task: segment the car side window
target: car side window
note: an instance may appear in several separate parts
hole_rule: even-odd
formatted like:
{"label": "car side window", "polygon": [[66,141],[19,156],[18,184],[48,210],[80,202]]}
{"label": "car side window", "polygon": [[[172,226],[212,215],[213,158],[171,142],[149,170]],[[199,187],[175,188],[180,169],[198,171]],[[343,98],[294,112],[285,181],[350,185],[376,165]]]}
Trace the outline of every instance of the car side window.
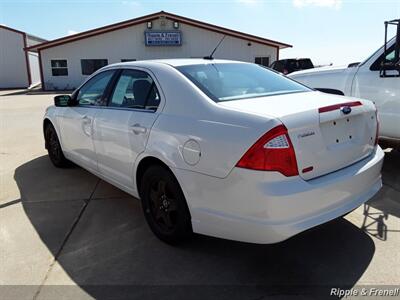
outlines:
{"label": "car side window", "polygon": [[137,70],[127,70],[123,70],[116,84],[109,103],[109,106],[114,107],[126,108],[143,109],[154,111],[158,108],[160,101],[160,97],[156,86],[150,75],[145,72]]}
{"label": "car side window", "polygon": [[78,92],[76,100],[81,105],[90,105],[97,106],[102,105],[102,101],[103,95],[114,73],[114,70],[109,70],[98,74],[92,78],[86,83],[84,84]]}

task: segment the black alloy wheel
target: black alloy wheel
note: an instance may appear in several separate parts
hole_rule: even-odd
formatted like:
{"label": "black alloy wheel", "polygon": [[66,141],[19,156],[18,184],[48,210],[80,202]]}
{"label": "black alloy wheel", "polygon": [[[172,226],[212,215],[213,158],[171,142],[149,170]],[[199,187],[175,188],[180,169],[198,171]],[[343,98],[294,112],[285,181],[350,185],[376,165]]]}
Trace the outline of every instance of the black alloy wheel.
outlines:
{"label": "black alloy wheel", "polygon": [[60,168],[69,166],[69,162],[65,157],[62,150],[56,131],[52,124],[50,124],[46,126],[45,131],[45,136],[46,148],[47,148],[50,159],[55,166]]}
{"label": "black alloy wheel", "polygon": [[190,213],[180,186],[169,170],[161,166],[152,166],[146,170],[142,178],[141,191],[142,205],[146,219],[151,229],[157,237],[166,242],[172,244],[180,242],[188,238],[192,233]]}

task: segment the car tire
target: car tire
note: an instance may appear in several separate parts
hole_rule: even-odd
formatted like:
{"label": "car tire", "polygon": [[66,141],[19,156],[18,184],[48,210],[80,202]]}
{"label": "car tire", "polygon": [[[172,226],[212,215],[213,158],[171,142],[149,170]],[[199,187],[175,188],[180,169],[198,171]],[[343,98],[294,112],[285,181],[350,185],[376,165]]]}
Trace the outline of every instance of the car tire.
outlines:
{"label": "car tire", "polygon": [[156,165],[152,165],[144,173],[141,182],[140,192],[143,211],[148,224],[155,235],[161,240],[169,244],[176,244],[188,239],[192,236],[191,217],[185,198],[177,180],[167,168]]}
{"label": "car tire", "polygon": [[48,124],[45,128],[45,138],[46,148],[48,152],[49,157],[54,166],[61,168],[69,167],[70,165],[70,161],[66,159],[64,155],[58,138],[57,133],[53,125],[52,124]]}

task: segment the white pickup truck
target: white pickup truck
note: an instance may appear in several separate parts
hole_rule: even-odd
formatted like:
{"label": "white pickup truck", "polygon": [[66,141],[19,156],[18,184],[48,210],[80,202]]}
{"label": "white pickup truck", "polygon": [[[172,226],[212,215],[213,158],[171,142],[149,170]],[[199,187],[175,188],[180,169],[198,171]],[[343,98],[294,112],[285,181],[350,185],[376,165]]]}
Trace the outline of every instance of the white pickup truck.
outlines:
{"label": "white pickup truck", "polygon": [[363,62],[359,64],[352,64],[347,67],[325,67],[295,72],[288,75],[291,78],[313,88],[326,92],[367,99],[373,101],[377,107],[380,121],[380,140],[396,147],[399,147],[400,141],[400,77],[399,52],[400,40],[395,37],[378,50]]}

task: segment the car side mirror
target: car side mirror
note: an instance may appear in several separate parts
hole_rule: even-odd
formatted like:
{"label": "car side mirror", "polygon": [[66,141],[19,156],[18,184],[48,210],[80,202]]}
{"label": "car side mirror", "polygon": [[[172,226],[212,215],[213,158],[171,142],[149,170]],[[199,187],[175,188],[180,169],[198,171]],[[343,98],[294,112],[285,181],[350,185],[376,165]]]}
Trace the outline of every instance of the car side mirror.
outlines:
{"label": "car side mirror", "polygon": [[69,95],[59,95],[54,97],[54,104],[56,107],[60,107],[75,106],[78,104],[76,100],[74,100],[74,98]]}
{"label": "car side mirror", "polygon": [[71,100],[71,96],[67,95],[58,95],[54,97],[54,105],[57,107],[65,107],[69,106],[70,103],[72,99]]}
{"label": "car side mirror", "polygon": [[[385,39],[383,57],[380,68],[380,77],[400,77],[400,19],[396,19],[398,20],[384,21],[385,29]],[[388,39],[387,41],[388,33],[388,25],[395,25],[397,33],[395,39],[394,50],[388,49]],[[392,52],[394,54],[393,57],[388,58],[389,54],[391,56]],[[394,51],[389,53],[388,51]]]}

